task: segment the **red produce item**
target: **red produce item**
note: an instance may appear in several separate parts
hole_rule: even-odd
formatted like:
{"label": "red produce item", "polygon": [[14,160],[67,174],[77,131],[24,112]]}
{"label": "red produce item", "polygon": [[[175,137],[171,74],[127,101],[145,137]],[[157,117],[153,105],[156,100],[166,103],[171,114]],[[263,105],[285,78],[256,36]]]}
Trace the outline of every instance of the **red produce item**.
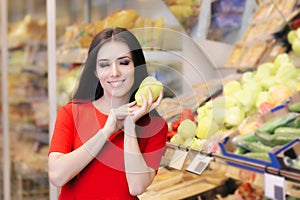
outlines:
{"label": "red produce item", "polygon": [[194,121],[195,117],[193,111],[191,109],[185,108],[183,110],[182,108],[181,115],[181,119],[180,117],[181,121],[186,119],[190,119],[190,120]]}
{"label": "red produce item", "polygon": [[293,21],[291,25],[294,30],[296,30],[299,26],[300,28],[300,19],[297,19]]}
{"label": "red produce item", "polygon": [[260,116],[267,112],[271,110],[273,106],[272,104],[265,102],[263,103],[261,103],[259,107],[258,113]]}
{"label": "red produce item", "polygon": [[179,120],[173,121],[171,124],[172,130],[176,132],[177,132],[178,126],[179,126],[181,122],[180,118]]}

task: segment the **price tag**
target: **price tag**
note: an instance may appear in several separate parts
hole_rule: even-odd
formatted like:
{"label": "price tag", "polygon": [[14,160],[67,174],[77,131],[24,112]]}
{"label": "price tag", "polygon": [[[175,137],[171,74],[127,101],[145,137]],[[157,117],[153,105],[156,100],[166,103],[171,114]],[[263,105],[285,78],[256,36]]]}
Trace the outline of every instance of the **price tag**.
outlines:
{"label": "price tag", "polygon": [[285,181],[284,177],[282,177],[266,173],[264,175],[264,180],[265,196],[272,199],[279,200],[283,200],[287,199],[284,197],[286,196],[285,191]]}
{"label": "price tag", "polygon": [[187,168],[186,170],[197,174],[200,175],[202,174],[204,170],[205,170],[212,159],[213,158],[209,157],[203,155],[197,154],[190,164]]}
{"label": "price tag", "polygon": [[175,169],[181,170],[185,162],[186,158],[188,154],[188,151],[176,150],[170,162],[169,167],[171,167]]}
{"label": "price tag", "polygon": [[170,163],[175,152],[175,149],[171,148],[169,148],[167,147],[163,156],[160,163],[161,166],[169,166]]}

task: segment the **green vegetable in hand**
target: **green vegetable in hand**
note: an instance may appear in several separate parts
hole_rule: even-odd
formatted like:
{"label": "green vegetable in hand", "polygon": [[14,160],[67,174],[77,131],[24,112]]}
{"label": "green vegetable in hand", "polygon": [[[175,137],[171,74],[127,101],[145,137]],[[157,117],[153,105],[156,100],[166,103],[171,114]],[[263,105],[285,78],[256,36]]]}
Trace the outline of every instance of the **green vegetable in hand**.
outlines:
{"label": "green vegetable in hand", "polygon": [[139,87],[139,88],[135,95],[135,99],[137,103],[137,105],[141,106],[143,103],[143,99],[141,96],[142,93],[146,98],[147,99],[149,98],[148,93],[148,88],[150,87],[152,93],[153,99],[154,100],[155,100],[159,97],[160,93],[163,89],[163,84],[154,77],[153,76],[149,76],[144,79]]}

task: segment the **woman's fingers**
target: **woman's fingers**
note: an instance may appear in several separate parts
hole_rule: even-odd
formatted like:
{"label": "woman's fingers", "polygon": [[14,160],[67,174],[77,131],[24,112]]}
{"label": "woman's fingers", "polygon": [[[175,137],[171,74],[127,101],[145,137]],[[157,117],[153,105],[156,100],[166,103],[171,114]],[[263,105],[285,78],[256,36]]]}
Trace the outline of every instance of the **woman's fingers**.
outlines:
{"label": "woman's fingers", "polygon": [[155,100],[157,101],[153,102],[153,104],[151,106],[151,110],[152,110],[158,107],[161,102],[163,98],[163,91],[161,91],[159,97]]}
{"label": "woman's fingers", "polygon": [[148,96],[148,104],[151,105],[153,101],[153,97],[152,92],[150,87],[147,88]]}

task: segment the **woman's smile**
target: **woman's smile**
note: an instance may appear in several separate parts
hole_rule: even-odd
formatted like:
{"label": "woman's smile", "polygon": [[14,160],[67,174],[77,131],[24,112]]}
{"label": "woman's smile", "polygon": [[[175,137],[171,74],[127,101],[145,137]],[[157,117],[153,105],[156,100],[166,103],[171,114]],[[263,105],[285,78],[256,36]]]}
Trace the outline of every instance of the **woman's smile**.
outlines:
{"label": "woman's smile", "polygon": [[123,80],[114,80],[106,81],[114,88],[119,87],[123,86],[122,85],[125,81],[125,79],[121,79]]}

